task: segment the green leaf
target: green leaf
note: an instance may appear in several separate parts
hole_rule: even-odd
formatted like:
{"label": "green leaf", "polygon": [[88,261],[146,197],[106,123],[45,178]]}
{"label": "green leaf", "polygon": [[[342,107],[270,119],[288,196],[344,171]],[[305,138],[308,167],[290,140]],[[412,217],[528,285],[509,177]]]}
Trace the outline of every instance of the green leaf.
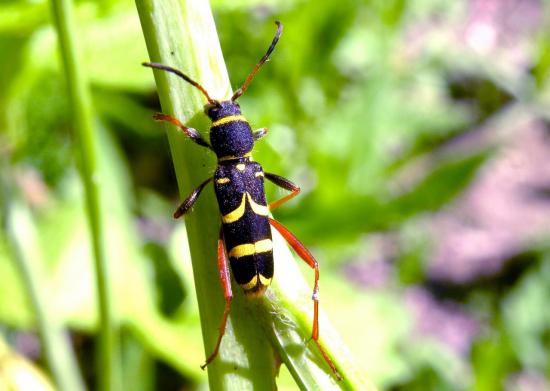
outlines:
{"label": "green leaf", "polygon": [[416,184],[412,190],[396,198],[391,201],[391,208],[397,214],[410,216],[421,211],[434,211],[438,209],[448,202],[466,187],[488,157],[490,152],[486,150],[468,156],[450,160],[441,164],[432,171],[426,177]]}

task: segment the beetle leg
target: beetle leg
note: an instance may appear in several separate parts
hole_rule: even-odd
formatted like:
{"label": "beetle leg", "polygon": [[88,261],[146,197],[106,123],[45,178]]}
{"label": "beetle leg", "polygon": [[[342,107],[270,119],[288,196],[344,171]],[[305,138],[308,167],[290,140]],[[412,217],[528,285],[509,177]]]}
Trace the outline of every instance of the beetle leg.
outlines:
{"label": "beetle leg", "polygon": [[222,338],[225,332],[228,316],[230,312],[230,307],[232,299],[232,293],[230,275],[223,237],[223,228],[221,228],[218,243],[218,249],[217,253],[218,263],[218,268],[220,277],[220,281],[224,292],[225,304],[222,320],[220,324],[218,338],[214,350],[206,360],[204,364],[200,366],[202,370],[211,362],[215,359],[218,354]]}
{"label": "beetle leg", "polygon": [[176,219],[187,213],[191,208],[197,200],[204,187],[212,180],[212,178],[208,178],[195,189],[180,205],[176,210],[172,216]]}
{"label": "beetle leg", "polygon": [[277,185],[287,190],[291,191],[291,193],[269,204],[269,209],[273,210],[298,195],[301,191],[300,187],[295,184],[289,180],[281,176],[275,174],[269,173],[265,173],[265,177],[272,182]]}
{"label": "beetle leg", "polygon": [[312,297],[314,304],[312,339],[314,340],[324,359],[329,366],[336,377],[340,380],[341,376],[333,362],[327,353],[319,342],[319,326],[318,322],[319,300],[319,268],[318,263],[309,251],[289,230],[276,220],[269,218],[269,222],[284,238],[294,250],[315,272],[314,287]]}
{"label": "beetle leg", "polygon": [[263,137],[268,133],[268,128],[261,128],[254,131],[253,134],[254,141],[257,141]]}
{"label": "beetle leg", "polygon": [[187,127],[181,123],[178,119],[169,115],[161,113],[157,113],[152,117],[157,121],[163,121],[171,123],[179,128],[187,136],[193,141],[199,145],[212,149],[208,143],[200,134],[196,129]]}

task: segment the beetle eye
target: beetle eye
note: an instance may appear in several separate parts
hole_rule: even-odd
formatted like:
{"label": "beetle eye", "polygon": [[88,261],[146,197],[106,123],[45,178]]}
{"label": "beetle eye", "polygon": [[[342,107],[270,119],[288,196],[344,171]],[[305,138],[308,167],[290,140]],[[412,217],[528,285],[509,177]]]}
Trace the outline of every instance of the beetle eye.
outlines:
{"label": "beetle eye", "polygon": [[214,114],[221,108],[221,104],[217,101],[212,102],[214,103],[208,103],[204,106],[204,110],[205,114],[209,115]]}
{"label": "beetle eye", "polygon": [[209,115],[209,116],[217,111],[217,109],[215,105],[207,104],[209,105],[205,105],[204,110],[205,114]]}

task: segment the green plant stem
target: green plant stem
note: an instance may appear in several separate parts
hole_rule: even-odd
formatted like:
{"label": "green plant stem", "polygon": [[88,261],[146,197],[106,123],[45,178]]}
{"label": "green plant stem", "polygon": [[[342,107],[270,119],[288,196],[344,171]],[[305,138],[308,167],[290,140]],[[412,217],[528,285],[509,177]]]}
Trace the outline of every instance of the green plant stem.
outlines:
{"label": "green plant stem", "polygon": [[[164,63],[183,70],[208,90],[212,96],[221,99],[230,96],[231,90],[211,12],[207,2],[200,0],[189,1],[167,0],[135,0],[151,61]],[[274,389],[275,363],[271,347],[252,315],[245,308],[243,295],[238,287],[234,287],[232,309],[219,357],[208,366],[210,390],[239,389]],[[216,244],[219,233],[219,213],[210,187],[203,192],[192,213],[185,217],[193,266],[206,357],[214,348],[223,309],[223,295],[216,266]],[[174,115],[182,121],[199,129],[205,129],[208,125],[203,115],[204,97],[195,89],[180,79],[161,71],[155,71],[155,77],[163,112]],[[213,157],[204,149],[192,143],[171,127],[168,134],[181,196],[185,197],[206,178],[212,175]]]}
{"label": "green plant stem", "polygon": [[59,41],[71,106],[73,124],[77,142],[80,172],[84,188],[86,209],[89,223],[94,260],[99,306],[99,353],[97,357],[99,384],[99,389],[107,391],[116,389],[115,373],[118,367],[115,359],[116,341],[110,297],[111,290],[109,284],[108,271],[104,249],[101,211],[99,198],[98,177],[96,159],[96,153],[97,149],[93,129],[93,120],[90,95],[77,50],[76,39],[77,34],[74,24],[71,0],[51,0],[52,8]]}
{"label": "green plant stem", "polygon": [[[245,299],[240,287],[232,284],[234,297],[230,318],[219,356],[208,367],[210,390],[274,389],[277,370],[274,353],[281,357],[301,389],[369,389],[356,370],[336,335],[322,316],[322,334],[325,338],[328,353],[332,356],[345,379],[337,383],[323,361],[314,343],[305,343],[311,332],[311,287],[304,282],[291,254],[279,235],[274,233],[276,272],[275,282],[263,299],[252,301]],[[228,99],[231,95],[231,89],[210,8],[205,0],[135,0],[151,61],[158,62],[177,68],[199,83],[216,99]],[[212,191],[205,190],[192,212],[185,217],[190,247],[206,355],[210,354],[214,347],[223,310],[223,297],[216,265],[216,245],[220,225],[219,214]],[[203,112],[205,98],[192,86],[171,74],[156,70],[154,74],[163,112],[174,116],[187,125],[201,130],[209,127]],[[186,197],[198,184],[211,175],[215,162],[212,155],[193,143],[171,126],[168,134],[181,196]],[[295,300],[298,293],[302,294],[301,300]]]}

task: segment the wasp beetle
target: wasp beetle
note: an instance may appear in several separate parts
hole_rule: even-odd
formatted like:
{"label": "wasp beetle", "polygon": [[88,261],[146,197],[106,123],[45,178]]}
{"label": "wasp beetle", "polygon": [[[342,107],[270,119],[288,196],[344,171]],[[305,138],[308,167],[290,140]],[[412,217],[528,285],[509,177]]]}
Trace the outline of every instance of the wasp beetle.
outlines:
{"label": "wasp beetle", "polygon": [[[315,272],[314,286],[312,298],[314,307],[312,338],[336,377],[341,378],[334,364],[319,342],[318,310],[319,302],[319,269],[317,261],[302,243],[284,226],[269,216],[269,212],[300,193],[300,187],[283,177],[263,171],[262,166],[252,159],[252,150],[255,142],[267,134],[267,128],[262,128],[253,132],[236,101],[246,90],[259,69],[268,59],[281,36],[283,25],[277,21],[277,31],[266,53],[256,65],[243,84],[233,95],[230,100],[222,101],[211,98],[207,91],[199,84],[180,71],[169,66],[157,63],[143,63],[144,66],[173,73],[200,90],[207,100],[204,110],[212,122],[210,129],[210,144],[203,138],[196,129],[187,127],[174,117],[160,113],[153,116],[157,120],[172,123],[194,142],[213,151],[216,155],[218,163],[214,176],[201,183],[181,204],[174,213],[174,218],[178,218],[186,214],[192,207],[207,184],[214,180],[214,188],[221,215],[221,225],[217,253],[219,274],[225,298],[225,307],[215,348],[201,368],[205,368],[217,356],[226,325],[232,299],[232,293],[228,263],[228,259],[235,279],[248,297],[260,297],[270,284],[274,274],[273,245],[270,225],[274,227],[285,239],[296,252]],[[291,193],[267,205],[264,189],[264,178]]]}

